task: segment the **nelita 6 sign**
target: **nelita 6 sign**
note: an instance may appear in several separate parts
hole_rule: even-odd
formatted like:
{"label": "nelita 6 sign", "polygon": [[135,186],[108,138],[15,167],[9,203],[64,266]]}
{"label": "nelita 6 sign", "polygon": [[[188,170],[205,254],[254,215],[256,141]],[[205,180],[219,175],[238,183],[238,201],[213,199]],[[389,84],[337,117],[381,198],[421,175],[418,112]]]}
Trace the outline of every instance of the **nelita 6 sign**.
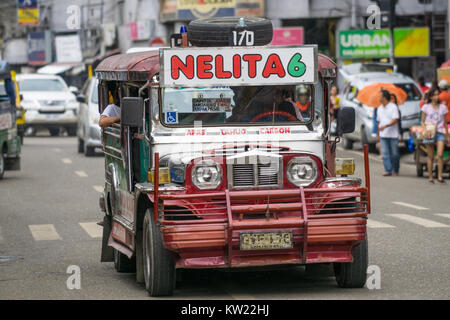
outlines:
{"label": "nelita 6 sign", "polygon": [[264,85],[288,85],[298,83],[315,83],[317,79],[317,46],[282,47],[233,47],[211,48],[180,48],[160,49],[161,73],[161,85],[165,87],[221,86]]}

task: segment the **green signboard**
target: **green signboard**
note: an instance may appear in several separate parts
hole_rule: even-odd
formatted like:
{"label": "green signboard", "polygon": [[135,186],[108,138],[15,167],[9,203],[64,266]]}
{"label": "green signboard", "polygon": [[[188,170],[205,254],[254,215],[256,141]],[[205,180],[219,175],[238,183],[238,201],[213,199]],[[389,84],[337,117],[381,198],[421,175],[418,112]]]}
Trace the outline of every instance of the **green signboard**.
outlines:
{"label": "green signboard", "polygon": [[378,30],[347,30],[338,32],[338,36],[339,58],[344,59],[371,58],[385,58],[391,56],[391,38],[389,29],[380,29]]}

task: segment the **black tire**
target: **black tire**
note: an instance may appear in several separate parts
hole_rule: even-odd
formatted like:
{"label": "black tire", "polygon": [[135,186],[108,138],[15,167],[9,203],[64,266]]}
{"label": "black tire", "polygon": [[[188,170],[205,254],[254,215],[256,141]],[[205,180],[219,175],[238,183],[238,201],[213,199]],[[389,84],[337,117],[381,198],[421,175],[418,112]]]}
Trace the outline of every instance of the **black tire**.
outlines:
{"label": "black tire", "polygon": [[49,131],[51,136],[59,136],[60,130],[59,128],[50,128]]}
{"label": "black tire", "polygon": [[5,169],[5,162],[3,154],[3,153],[0,149],[0,180],[2,180],[4,175]]}
{"label": "black tire", "polygon": [[84,151],[85,156],[87,157],[91,157],[95,155],[95,148],[93,147],[85,146]]}
{"label": "black tire", "polygon": [[80,138],[78,138],[78,153],[84,153],[84,140],[83,140]]}
{"label": "black tire", "polygon": [[174,260],[171,254],[163,245],[161,230],[153,220],[151,211],[147,210],[144,218],[143,227],[143,246],[144,274],[145,286],[150,296],[168,296],[173,294],[176,280],[175,271],[175,265]]}
{"label": "black tire", "polygon": [[334,271],[335,275],[338,286],[344,288],[360,288],[364,287],[367,278],[368,256],[368,243],[367,239],[361,242],[354,250],[353,255],[353,262],[347,263],[333,263]]}
{"label": "black tire", "polygon": [[130,259],[125,255],[118,251],[118,250],[114,249],[114,265],[117,272],[122,273],[132,273],[136,271],[136,261],[134,256]]}
{"label": "black tire", "polygon": [[273,29],[271,21],[267,19],[258,17],[245,17],[246,27],[236,27],[240,17],[228,17],[226,18],[208,18],[195,20],[189,23],[188,28],[188,39],[192,45],[202,47],[228,46],[232,45],[232,31],[239,31],[243,29],[254,32],[254,46],[261,46],[269,44],[272,40],[273,33]]}
{"label": "black tire", "polygon": [[343,148],[347,150],[349,150],[353,148],[353,141],[348,138],[345,138],[344,136],[343,141]]}

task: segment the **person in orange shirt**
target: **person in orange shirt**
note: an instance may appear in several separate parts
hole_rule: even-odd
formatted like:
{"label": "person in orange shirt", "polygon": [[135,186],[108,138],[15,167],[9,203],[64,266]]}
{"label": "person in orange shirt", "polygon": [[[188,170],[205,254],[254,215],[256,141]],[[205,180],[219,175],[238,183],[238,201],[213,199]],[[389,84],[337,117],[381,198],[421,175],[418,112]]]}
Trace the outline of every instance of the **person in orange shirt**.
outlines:
{"label": "person in orange shirt", "polygon": [[[446,105],[450,112],[450,93],[448,90],[448,82],[445,80],[441,80],[439,83],[440,94],[439,95],[439,99],[442,103]],[[450,113],[449,111],[446,115],[446,119],[449,124],[450,122]]]}
{"label": "person in orange shirt", "polygon": [[300,110],[303,117],[304,118],[309,118],[311,117],[310,112],[310,93],[308,87],[304,85],[299,85],[296,89],[296,93],[297,97],[296,101],[296,105]]}

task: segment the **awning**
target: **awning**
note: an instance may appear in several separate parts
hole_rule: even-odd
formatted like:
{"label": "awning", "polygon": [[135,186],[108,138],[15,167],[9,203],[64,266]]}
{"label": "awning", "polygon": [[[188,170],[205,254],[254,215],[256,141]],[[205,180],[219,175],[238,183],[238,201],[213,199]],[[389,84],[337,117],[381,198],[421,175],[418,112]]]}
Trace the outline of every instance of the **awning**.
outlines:
{"label": "awning", "polygon": [[53,63],[45,66],[37,70],[37,73],[42,74],[51,74],[55,75],[63,73],[71,69],[79,64],[80,63]]}

